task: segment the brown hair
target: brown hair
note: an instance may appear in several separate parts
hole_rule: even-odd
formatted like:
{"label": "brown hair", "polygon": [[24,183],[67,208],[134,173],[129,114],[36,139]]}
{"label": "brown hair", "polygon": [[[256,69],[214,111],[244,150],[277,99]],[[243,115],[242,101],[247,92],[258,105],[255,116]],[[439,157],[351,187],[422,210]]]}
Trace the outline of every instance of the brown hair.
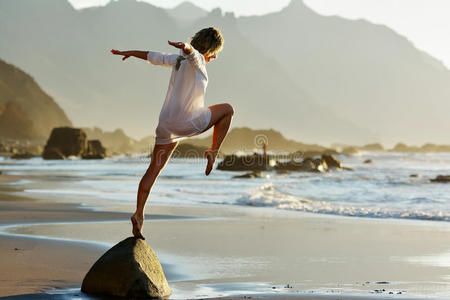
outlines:
{"label": "brown hair", "polygon": [[221,50],[223,46],[224,40],[221,33],[218,29],[211,27],[202,29],[195,34],[191,39],[190,44],[198,51],[202,54],[211,56],[216,54]]}

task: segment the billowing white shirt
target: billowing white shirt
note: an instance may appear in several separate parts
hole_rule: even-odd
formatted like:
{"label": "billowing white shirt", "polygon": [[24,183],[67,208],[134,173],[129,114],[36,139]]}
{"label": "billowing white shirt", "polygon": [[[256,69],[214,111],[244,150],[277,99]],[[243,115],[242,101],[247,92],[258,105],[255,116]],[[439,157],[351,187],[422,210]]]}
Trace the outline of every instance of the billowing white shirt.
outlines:
{"label": "billowing white shirt", "polygon": [[206,68],[206,62],[203,55],[193,48],[193,52],[187,56],[181,49],[179,54],[187,59],[181,61],[180,67],[177,71],[175,67],[179,55],[148,51],[147,58],[150,64],[164,66],[172,68],[172,71],[166,96],[163,106],[160,113],[158,126],[156,130],[156,144],[168,144],[202,132],[208,126],[211,117],[211,113],[207,106],[205,108],[204,100],[208,79]]}

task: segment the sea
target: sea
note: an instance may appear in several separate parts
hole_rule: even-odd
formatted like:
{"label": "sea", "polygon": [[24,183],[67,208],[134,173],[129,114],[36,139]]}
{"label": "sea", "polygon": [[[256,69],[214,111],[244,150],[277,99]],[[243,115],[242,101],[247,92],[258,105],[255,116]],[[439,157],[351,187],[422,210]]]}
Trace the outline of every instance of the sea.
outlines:
{"label": "sea", "polygon": [[[264,172],[262,178],[233,178],[246,172],[223,171],[214,169],[210,176],[203,175],[207,160],[200,158],[172,158],[162,172],[152,190],[148,203],[167,205],[191,205],[195,206],[216,205],[243,207],[266,207],[273,209],[289,210],[313,213],[371,218],[386,218],[428,220],[450,222],[450,183],[437,183],[430,180],[439,175],[450,175],[450,153],[405,153],[364,151],[358,154],[337,156],[344,166],[354,170],[335,170],[324,173],[293,172],[284,174],[273,172]],[[145,154],[132,156],[116,156],[100,160],[84,160],[75,158],[61,161],[36,158],[25,160],[14,160],[6,157],[0,158],[0,170],[5,174],[22,175],[26,177],[14,183],[23,189],[22,194],[32,196],[62,198],[69,196],[80,200],[80,204],[88,207],[95,204],[89,201],[102,200],[111,201],[111,204],[134,203],[139,181],[151,161]],[[370,158],[371,163],[363,163]]]}

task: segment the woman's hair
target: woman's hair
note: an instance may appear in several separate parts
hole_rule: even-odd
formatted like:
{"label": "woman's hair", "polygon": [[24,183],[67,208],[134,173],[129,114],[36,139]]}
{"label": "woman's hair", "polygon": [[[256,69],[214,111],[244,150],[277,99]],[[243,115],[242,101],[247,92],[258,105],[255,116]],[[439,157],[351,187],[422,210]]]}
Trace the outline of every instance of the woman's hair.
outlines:
{"label": "woman's hair", "polygon": [[216,54],[221,50],[223,46],[224,40],[221,33],[218,29],[211,27],[205,28],[197,32],[191,39],[190,44],[198,51],[202,54],[211,56]]}

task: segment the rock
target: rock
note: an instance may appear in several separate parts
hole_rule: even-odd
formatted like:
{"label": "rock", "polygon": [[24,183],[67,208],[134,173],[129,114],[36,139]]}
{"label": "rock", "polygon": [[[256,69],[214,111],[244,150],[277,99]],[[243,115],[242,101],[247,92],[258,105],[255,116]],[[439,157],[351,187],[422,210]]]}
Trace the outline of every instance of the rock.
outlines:
{"label": "rock", "polygon": [[365,159],[363,163],[368,164],[372,163],[372,160],[370,159],[366,159],[366,161]]}
{"label": "rock", "polygon": [[430,180],[433,182],[446,183],[450,183],[450,175],[439,175],[435,178]]}
{"label": "rock", "polygon": [[408,177],[415,178],[417,178],[421,176],[418,174],[412,174]]}
{"label": "rock", "polygon": [[240,175],[233,176],[233,178],[264,178],[265,176],[260,172],[251,172],[247,173]]}
{"label": "rock", "polygon": [[356,147],[352,146],[348,146],[350,147],[347,147],[342,150],[342,154],[348,155],[355,154],[359,154],[360,152],[360,150]]}
{"label": "rock", "polygon": [[239,156],[235,155],[226,155],[222,161],[218,165],[217,169],[221,170],[234,171],[261,171],[268,170],[272,169],[276,162],[268,156],[265,157],[256,153],[252,155]]}
{"label": "rock", "polygon": [[102,159],[104,158],[106,154],[106,150],[102,145],[100,141],[101,140],[89,140],[88,143],[87,150],[82,154],[82,158],[85,159]]}
{"label": "rock", "polygon": [[302,163],[301,166],[301,171],[308,172],[315,172],[316,170],[316,166],[311,158],[305,158]]}
{"label": "rock", "polygon": [[87,148],[87,141],[86,134],[81,129],[66,127],[61,127],[53,129],[51,134],[44,149],[42,156],[45,159],[61,159],[56,157],[79,156],[85,152]]}
{"label": "rock", "polygon": [[285,171],[283,172],[292,171],[301,171],[303,166],[303,161],[299,161],[292,159],[290,161],[286,162],[281,162],[277,161],[275,166],[275,170],[278,172]]}
{"label": "rock", "polygon": [[394,148],[393,148],[389,151],[396,152],[419,152],[420,150],[420,148],[416,146],[409,146],[403,143],[397,143]]}
{"label": "rock", "polygon": [[319,172],[326,172],[328,170],[328,166],[326,162],[323,158],[316,158],[318,159],[313,159],[314,166],[316,171]]}
{"label": "rock", "polygon": [[329,169],[330,168],[342,168],[342,163],[337,159],[333,156],[332,155],[328,155],[324,154],[323,156],[322,154],[322,158],[326,163]]}
{"label": "rock", "polygon": [[11,158],[12,159],[29,159],[35,156],[31,153],[27,152],[25,153],[17,153],[12,155]]}
{"label": "rock", "polygon": [[367,144],[361,147],[362,150],[375,151],[383,151],[384,149],[384,148],[381,144],[377,143],[372,143],[374,144]]}
{"label": "rock", "polygon": [[47,148],[45,151],[45,157],[43,152],[42,156],[43,158],[48,160],[52,160],[65,159],[66,157],[61,153],[59,149],[55,148]]}
{"label": "rock", "polygon": [[279,174],[282,171],[290,171],[313,172],[327,172],[330,168],[328,162],[335,168],[342,168],[340,162],[335,158],[331,155],[324,154],[321,158],[315,158],[307,157],[301,161],[292,159],[287,162],[277,162],[274,168]]}
{"label": "rock", "polygon": [[81,290],[86,293],[100,295],[133,298],[164,298],[170,295],[171,291],[159,261],[156,255],[150,246],[143,240],[134,237],[130,237],[117,244],[105,253],[91,268],[83,280]]}
{"label": "rock", "polygon": [[450,152],[450,145],[439,145],[428,143],[426,144],[425,144],[419,149],[423,152]]}

